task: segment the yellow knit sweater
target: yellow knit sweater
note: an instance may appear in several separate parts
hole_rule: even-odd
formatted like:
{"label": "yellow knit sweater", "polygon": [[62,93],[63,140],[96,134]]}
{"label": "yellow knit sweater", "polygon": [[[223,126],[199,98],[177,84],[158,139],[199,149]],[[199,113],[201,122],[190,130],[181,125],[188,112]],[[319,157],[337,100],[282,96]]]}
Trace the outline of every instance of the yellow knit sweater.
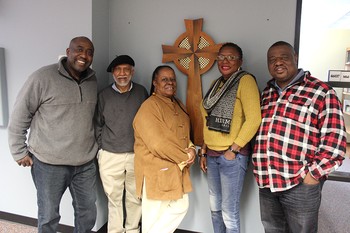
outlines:
{"label": "yellow knit sweater", "polygon": [[232,122],[231,123],[230,133],[228,134],[208,129],[206,125],[206,119],[207,113],[202,104],[202,102],[200,106],[204,124],[203,130],[204,142],[209,149],[217,151],[227,150],[234,143],[243,148],[253,137],[257,131],[261,121],[260,100],[260,96],[258,88],[255,79],[250,75],[244,75],[241,79],[238,87]]}

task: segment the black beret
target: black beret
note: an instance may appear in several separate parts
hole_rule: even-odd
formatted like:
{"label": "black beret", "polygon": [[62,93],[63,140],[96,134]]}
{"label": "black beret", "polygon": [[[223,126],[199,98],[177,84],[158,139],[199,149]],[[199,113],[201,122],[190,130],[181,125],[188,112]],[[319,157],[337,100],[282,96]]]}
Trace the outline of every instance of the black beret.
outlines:
{"label": "black beret", "polygon": [[135,66],[135,62],[134,61],[130,56],[126,55],[119,55],[121,56],[117,56],[110,64],[107,69],[107,72],[112,72],[113,68],[117,66],[118,65],[124,64],[128,64],[132,66]]}

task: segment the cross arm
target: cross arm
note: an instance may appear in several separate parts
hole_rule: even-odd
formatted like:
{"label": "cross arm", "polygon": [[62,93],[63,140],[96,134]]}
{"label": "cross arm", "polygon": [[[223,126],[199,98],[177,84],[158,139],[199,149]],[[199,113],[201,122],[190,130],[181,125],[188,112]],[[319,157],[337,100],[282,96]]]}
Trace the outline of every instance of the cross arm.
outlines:
{"label": "cross arm", "polygon": [[180,59],[185,58],[191,55],[193,52],[184,48],[180,48],[172,46],[164,45],[162,45],[163,55],[162,62],[168,62]]}

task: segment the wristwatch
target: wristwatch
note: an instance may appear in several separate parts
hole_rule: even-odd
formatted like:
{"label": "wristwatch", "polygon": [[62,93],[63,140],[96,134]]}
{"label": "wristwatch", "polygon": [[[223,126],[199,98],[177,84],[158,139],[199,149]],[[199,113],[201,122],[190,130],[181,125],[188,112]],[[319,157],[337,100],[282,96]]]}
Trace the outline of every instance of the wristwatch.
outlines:
{"label": "wristwatch", "polygon": [[198,156],[199,158],[203,157],[207,157],[207,154],[206,153],[202,153],[202,149],[200,149],[202,148],[198,149]]}
{"label": "wristwatch", "polygon": [[230,147],[229,146],[229,150],[236,155],[239,154],[239,151],[235,150]]}

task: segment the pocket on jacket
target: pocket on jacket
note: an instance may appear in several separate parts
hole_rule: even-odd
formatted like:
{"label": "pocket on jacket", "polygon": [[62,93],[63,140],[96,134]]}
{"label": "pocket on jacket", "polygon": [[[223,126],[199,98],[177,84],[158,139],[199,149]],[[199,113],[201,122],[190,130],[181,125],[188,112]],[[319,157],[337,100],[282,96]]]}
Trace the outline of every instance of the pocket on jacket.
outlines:
{"label": "pocket on jacket", "polygon": [[159,190],[164,191],[169,191],[177,189],[181,183],[181,177],[179,168],[176,166],[172,165],[172,166],[161,168],[163,169],[158,170],[157,175],[157,181],[159,189]]}
{"label": "pocket on jacket", "polygon": [[300,96],[292,95],[288,98],[288,102],[286,103],[286,107],[284,112],[284,116],[297,122],[304,123],[310,123],[310,118],[312,111],[310,111],[310,108],[312,108],[312,100],[306,97]]}

